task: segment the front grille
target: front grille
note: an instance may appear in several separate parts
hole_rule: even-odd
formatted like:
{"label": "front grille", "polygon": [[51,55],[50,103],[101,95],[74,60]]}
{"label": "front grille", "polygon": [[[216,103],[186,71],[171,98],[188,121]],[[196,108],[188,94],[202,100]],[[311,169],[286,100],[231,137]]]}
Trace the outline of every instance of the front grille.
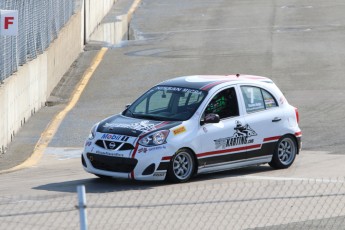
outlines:
{"label": "front grille", "polygon": [[128,173],[132,172],[138,162],[137,159],[128,158],[116,157],[101,155],[91,153],[87,153],[87,157],[90,161],[93,167],[97,169],[114,172]]}
{"label": "front grille", "polygon": [[126,143],[119,149],[122,150],[133,150],[134,148],[134,146],[128,143]]}
{"label": "front grille", "polygon": [[104,141],[100,140],[97,140],[95,143],[96,145],[102,148],[106,148],[105,147]]}
{"label": "front grille", "polygon": [[134,148],[134,146],[128,143],[118,142],[112,141],[98,140],[94,143],[98,146],[105,149],[114,150],[116,149],[118,151],[133,150]]}

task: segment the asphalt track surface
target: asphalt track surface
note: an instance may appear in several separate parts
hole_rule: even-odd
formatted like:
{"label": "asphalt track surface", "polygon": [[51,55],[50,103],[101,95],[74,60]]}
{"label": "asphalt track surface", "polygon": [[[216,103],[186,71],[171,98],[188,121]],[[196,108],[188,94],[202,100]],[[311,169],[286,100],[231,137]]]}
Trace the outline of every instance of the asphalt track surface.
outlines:
{"label": "asphalt track surface", "polygon": [[[140,227],[148,229],[164,227],[174,229],[198,228],[245,229],[251,228],[278,229],[344,229],[344,198],[345,158],[344,153],[345,141],[345,80],[343,76],[345,68],[345,3],[341,1],[278,1],[166,0],[144,0],[135,14],[131,26],[134,40],[115,46],[109,46],[74,107],[65,116],[56,127],[56,133],[43,135],[49,139],[49,143],[42,150],[42,157],[38,162],[25,169],[1,174],[0,196],[21,202],[20,196],[41,197],[56,195],[69,197],[75,194],[77,185],[84,184],[90,197],[97,196],[103,206],[116,204],[121,206],[110,214],[109,208],[105,213],[111,217],[122,212],[132,218],[113,223],[99,218],[97,226],[104,229],[113,229],[106,224],[129,229]],[[93,124],[103,118],[122,111],[125,104],[131,103],[138,96],[156,83],[175,76],[202,74],[231,74],[235,73],[253,74],[271,77],[282,90],[291,104],[299,108],[303,138],[303,150],[292,167],[286,170],[273,171],[267,165],[197,177],[187,184],[147,183],[114,180],[103,181],[81,170],[80,155],[84,140]],[[43,109],[34,116],[17,136],[0,166],[7,169],[17,164],[16,155],[30,155],[41,134],[56,118],[56,114],[64,110],[77,83],[99,55],[100,46],[88,46],[87,51],[82,54],[54,92],[53,98],[61,103]],[[50,221],[56,217],[52,214],[46,218],[50,223],[49,228],[58,229],[63,225],[63,220]],[[300,189],[306,203],[300,204],[294,201],[295,191]],[[13,222],[4,220],[5,225],[19,228],[30,222]],[[275,200],[269,198],[275,189],[281,191]],[[46,223],[31,226],[38,229],[47,227]],[[236,200],[237,216],[230,204]],[[322,200],[320,194],[329,195],[330,199]],[[148,212],[152,213],[157,220],[151,220]],[[284,204],[284,197],[292,198]],[[273,221],[269,217],[278,212]],[[312,213],[309,209],[315,209],[318,214]],[[257,198],[254,203],[250,203],[253,197]],[[333,207],[334,201],[341,206]],[[329,194],[336,194],[337,200]],[[293,206],[301,207],[294,211]],[[192,207],[188,201],[194,202]]]}

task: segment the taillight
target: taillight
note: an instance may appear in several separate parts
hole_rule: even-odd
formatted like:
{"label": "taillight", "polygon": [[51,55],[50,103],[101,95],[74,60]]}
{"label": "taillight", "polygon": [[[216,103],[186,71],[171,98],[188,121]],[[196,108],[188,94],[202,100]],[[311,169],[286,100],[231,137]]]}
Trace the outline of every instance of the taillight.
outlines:
{"label": "taillight", "polygon": [[300,120],[299,117],[299,113],[297,108],[293,108],[295,109],[295,113],[297,122],[298,124]]}

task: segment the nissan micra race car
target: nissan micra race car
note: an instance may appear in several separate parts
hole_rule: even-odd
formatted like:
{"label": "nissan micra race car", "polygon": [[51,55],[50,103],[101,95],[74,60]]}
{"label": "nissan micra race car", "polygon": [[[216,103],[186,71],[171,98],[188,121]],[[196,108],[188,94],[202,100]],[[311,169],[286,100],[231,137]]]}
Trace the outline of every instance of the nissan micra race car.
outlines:
{"label": "nissan micra race car", "polygon": [[162,82],[150,89],[130,105],[120,114],[109,117],[94,125],[85,143],[85,147],[82,155],[82,164],[85,170],[100,177],[126,178],[140,180],[161,180],[168,179],[173,182],[186,182],[194,175],[268,163],[272,167],[276,169],[283,169],[291,166],[300,150],[302,133],[298,125],[299,119],[298,109],[290,105],[280,90],[269,78],[263,77],[237,74],[226,76],[189,76],[176,78]]}

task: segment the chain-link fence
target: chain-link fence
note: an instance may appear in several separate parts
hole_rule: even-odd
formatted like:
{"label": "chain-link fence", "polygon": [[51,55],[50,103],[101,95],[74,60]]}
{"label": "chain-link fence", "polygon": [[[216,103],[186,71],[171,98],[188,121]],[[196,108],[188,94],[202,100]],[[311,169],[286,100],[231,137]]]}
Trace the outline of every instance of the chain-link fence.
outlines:
{"label": "chain-link fence", "polygon": [[19,28],[18,36],[0,36],[0,83],[14,72],[17,71],[18,66],[26,63],[26,62],[35,58],[45,50],[54,39],[56,39],[59,31],[69,19],[74,12],[75,6],[75,0],[0,0],[0,9],[5,10],[18,10]]}
{"label": "chain-link fence", "polygon": [[[97,189],[86,186],[86,215],[89,229],[247,229],[345,229],[345,182],[341,180],[297,180],[293,181],[245,180],[236,180],[231,181],[211,180],[206,183],[202,181],[193,181],[187,184],[133,183],[129,186],[117,180],[105,181],[110,191],[96,191]],[[18,197],[0,197],[0,229],[79,229],[79,218],[77,194],[61,195],[56,196]]]}

